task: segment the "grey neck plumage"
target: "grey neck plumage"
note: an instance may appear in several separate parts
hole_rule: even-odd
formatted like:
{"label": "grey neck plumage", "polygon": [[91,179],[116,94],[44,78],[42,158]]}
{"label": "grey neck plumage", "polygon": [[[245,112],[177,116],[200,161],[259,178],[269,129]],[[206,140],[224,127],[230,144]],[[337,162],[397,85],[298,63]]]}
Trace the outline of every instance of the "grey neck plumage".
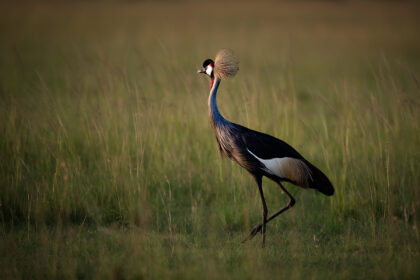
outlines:
{"label": "grey neck plumage", "polygon": [[221,79],[219,78],[214,78],[210,92],[208,103],[209,109],[210,118],[212,125],[216,127],[222,125],[228,124],[229,122],[225,119],[223,117],[220,113],[217,104],[216,95],[217,97],[217,92]]}

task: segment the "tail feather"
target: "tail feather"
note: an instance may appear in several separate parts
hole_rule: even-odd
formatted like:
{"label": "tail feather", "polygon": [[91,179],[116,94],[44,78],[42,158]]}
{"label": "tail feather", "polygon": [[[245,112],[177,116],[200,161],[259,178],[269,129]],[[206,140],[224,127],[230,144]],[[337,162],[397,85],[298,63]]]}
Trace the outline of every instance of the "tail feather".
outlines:
{"label": "tail feather", "polygon": [[332,184],[325,174],[316,167],[307,161],[306,163],[310,169],[312,177],[309,184],[309,188],[311,188],[315,189],[328,196],[330,196],[334,194],[334,188]]}

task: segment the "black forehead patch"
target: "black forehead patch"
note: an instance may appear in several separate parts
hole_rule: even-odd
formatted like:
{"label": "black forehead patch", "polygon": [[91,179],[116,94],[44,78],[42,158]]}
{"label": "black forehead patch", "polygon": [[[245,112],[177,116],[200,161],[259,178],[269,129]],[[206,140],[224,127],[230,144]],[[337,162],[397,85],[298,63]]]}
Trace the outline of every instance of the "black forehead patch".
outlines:
{"label": "black forehead patch", "polygon": [[203,67],[207,67],[209,64],[214,65],[214,61],[210,59],[206,59],[203,63]]}

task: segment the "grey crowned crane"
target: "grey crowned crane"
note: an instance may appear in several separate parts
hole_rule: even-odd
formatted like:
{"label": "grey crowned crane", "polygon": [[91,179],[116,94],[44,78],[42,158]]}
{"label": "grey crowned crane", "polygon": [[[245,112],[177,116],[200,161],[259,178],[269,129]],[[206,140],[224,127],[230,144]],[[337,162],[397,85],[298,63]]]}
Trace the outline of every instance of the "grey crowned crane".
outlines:
{"label": "grey crowned crane", "polygon": [[[210,92],[208,101],[210,120],[219,148],[221,154],[235,161],[252,175],[258,187],[262,205],[262,223],[253,227],[249,235],[244,241],[250,240],[258,233],[262,233],[262,245],[264,248],[265,242],[266,224],[291,207],[295,204],[295,200],[282,184],[283,181],[289,182],[306,189],[307,188],[315,189],[328,196],[334,195],[334,188],[328,178],[316,167],[308,161],[293,148],[285,142],[274,137],[245,127],[231,122],[225,119],[219,112],[216,100],[217,93],[221,80],[225,78],[233,77],[239,69],[238,65],[238,61],[231,51],[227,50],[221,50],[216,56],[215,61],[210,59],[206,59],[203,64],[203,68],[197,72],[208,75],[211,79]],[[262,188],[262,177],[265,176],[278,184],[289,200],[288,204],[280,210],[269,217],[267,217],[268,212]]]}

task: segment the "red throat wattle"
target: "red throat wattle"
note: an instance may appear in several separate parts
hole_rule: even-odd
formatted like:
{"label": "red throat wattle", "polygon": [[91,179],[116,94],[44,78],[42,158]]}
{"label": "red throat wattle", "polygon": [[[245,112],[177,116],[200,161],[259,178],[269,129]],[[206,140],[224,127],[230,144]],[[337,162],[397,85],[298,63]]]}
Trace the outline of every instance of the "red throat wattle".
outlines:
{"label": "red throat wattle", "polygon": [[214,78],[211,78],[211,82],[210,89],[212,89],[214,81]]}

